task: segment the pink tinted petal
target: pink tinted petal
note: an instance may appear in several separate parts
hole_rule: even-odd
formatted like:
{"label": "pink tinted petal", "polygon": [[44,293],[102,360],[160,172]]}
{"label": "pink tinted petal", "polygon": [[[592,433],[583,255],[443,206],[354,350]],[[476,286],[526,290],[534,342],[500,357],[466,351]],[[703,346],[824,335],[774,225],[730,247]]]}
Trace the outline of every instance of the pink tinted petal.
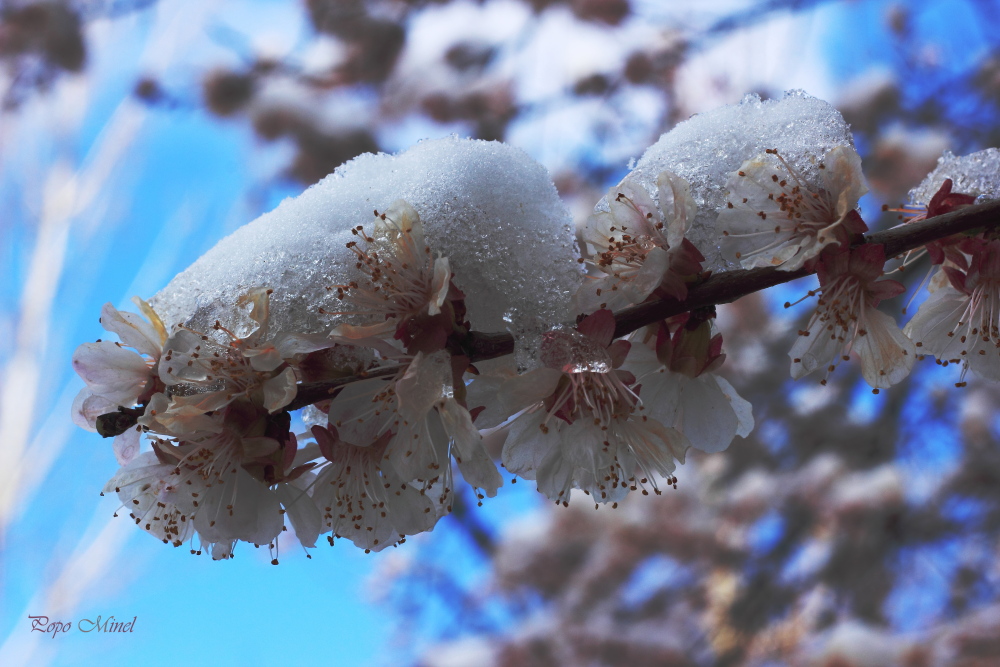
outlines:
{"label": "pink tinted petal", "polygon": [[885,262],[884,246],[880,244],[865,244],[852,249],[850,259],[850,272],[864,282],[876,281],[883,273]]}
{"label": "pink tinted petal", "polygon": [[950,266],[942,266],[943,271],[947,277],[951,285],[957,290],[964,293],[969,294],[970,292],[966,285],[966,274]]}
{"label": "pink tinted petal", "polygon": [[869,297],[873,300],[872,307],[877,306],[881,300],[893,298],[906,291],[905,286],[896,280],[878,280],[869,287]]}
{"label": "pink tinted petal", "polygon": [[89,431],[96,432],[96,418],[103,414],[115,412],[118,406],[102,396],[94,395],[89,388],[84,388],[76,396],[71,409],[72,420],[76,425]]}
{"label": "pink tinted petal", "polygon": [[128,429],[123,433],[115,437],[113,443],[113,449],[116,459],[120,465],[125,466],[129,464],[135,457],[138,453],[140,443],[141,429],[134,427]]}
{"label": "pink tinted petal", "polygon": [[111,387],[140,384],[144,383],[151,373],[144,359],[133,351],[122,347],[110,341],[103,341],[96,343],[85,343],[79,346],[73,355],[72,362],[75,372],[90,386]]}
{"label": "pink tinted petal", "polygon": [[608,348],[608,353],[611,359],[613,368],[618,368],[624,363],[629,351],[631,347],[631,343],[625,340],[621,339],[611,344]]}
{"label": "pink tinted petal", "polygon": [[577,326],[577,330],[590,338],[599,345],[606,347],[611,344],[614,337],[614,333],[616,324],[614,316],[610,310],[603,309],[595,312],[587,317]]}
{"label": "pink tinted petal", "polygon": [[314,425],[310,430],[323,456],[330,461],[337,461],[334,449],[337,445],[340,439],[336,436],[336,429],[332,427],[330,429],[324,428],[318,425]]}

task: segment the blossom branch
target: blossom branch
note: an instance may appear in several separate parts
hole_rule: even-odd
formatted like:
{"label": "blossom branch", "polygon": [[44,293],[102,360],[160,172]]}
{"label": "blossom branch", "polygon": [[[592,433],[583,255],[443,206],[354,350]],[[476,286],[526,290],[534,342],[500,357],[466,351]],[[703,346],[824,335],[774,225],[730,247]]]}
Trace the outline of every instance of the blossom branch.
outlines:
{"label": "blossom branch", "polygon": [[[673,298],[657,299],[621,310],[615,314],[615,338],[622,337],[643,327],[684,312],[731,302],[752,293],[812,274],[812,270],[785,271],[768,267],[717,273],[689,287],[687,299],[681,301]],[[886,257],[893,257],[946,237],[979,229],[993,228],[1000,224],[1000,201],[991,201],[927,219],[867,235],[864,244],[883,244]],[[394,365],[370,370],[363,374],[327,381],[298,384],[296,398],[283,409],[291,411],[331,398],[345,385],[366,379],[394,377],[399,367]],[[471,331],[465,341],[466,353],[472,362],[496,358],[514,353],[514,339],[510,333]],[[108,415],[107,427],[98,429],[106,437],[120,433],[135,422],[134,410]]]}
{"label": "blossom branch", "polygon": [[[745,270],[734,270],[712,275],[700,283],[690,287],[686,300],[658,299],[624,309],[615,314],[616,323],[615,338],[622,337],[652,323],[688,311],[734,301],[749,294],[812,274],[812,270],[785,271],[770,267]],[[1000,222],[1000,201],[990,201],[925,220],[870,234],[865,237],[865,243],[884,245],[885,257],[893,257],[951,235],[997,226]],[[514,340],[510,334],[471,332],[472,346],[470,357],[473,361],[496,358],[514,352]]]}

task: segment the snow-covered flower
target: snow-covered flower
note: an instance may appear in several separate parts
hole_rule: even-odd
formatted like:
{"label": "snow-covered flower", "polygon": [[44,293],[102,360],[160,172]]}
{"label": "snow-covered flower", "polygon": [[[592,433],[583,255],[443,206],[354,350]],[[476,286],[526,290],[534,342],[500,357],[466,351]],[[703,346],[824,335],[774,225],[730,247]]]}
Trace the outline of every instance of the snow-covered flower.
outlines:
{"label": "snow-covered flower", "polygon": [[[248,397],[273,413],[292,401],[297,393],[297,379],[293,368],[285,360],[297,353],[333,346],[334,341],[325,338],[284,335],[269,338],[269,289],[257,288],[248,292],[240,301],[240,306],[250,306],[249,318],[258,326],[241,338],[216,321],[211,335],[181,326],[167,339],[159,369],[160,380],[172,390],[165,408],[156,405],[157,415],[151,415],[147,409],[147,417],[165,426],[169,420],[174,425],[161,432],[168,434],[185,433],[189,420],[224,407],[239,397]],[[189,428],[204,428],[192,424]]]}
{"label": "snow-covered flower", "polygon": [[674,460],[682,460],[689,442],[678,431],[644,415],[638,395],[630,388],[635,378],[621,367],[632,345],[624,340],[612,342],[616,322],[610,311],[600,310],[584,319],[576,330],[557,329],[547,333],[541,346],[541,359],[545,366],[504,382],[499,395],[509,414],[518,414],[510,425],[502,456],[506,469],[527,479],[536,479],[538,490],[555,502],[568,503],[571,488],[581,488],[599,502],[614,502],[647,482],[657,489],[656,475],[673,484]]}
{"label": "snow-covered flower", "polygon": [[635,385],[643,400],[643,415],[669,425],[684,435],[691,446],[702,451],[713,453],[725,450],[736,436],[747,437],[754,427],[751,405],[739,395],[729,382],[715,373],[726,359],[722,351],[722,336],[712,330],[711,313],[681,314],[657,325],[653,348],[641,342],[634,343],[624,367],[636,376]]}
{"label": "snow-covered flower", "polygon": [[641,303],[658,288],[666,295],[681,300],[686,298],[687,290],[685,279],[701,271],[702,254],[683,236],[696,213],[696,206],[691,196],[688,182],[667,170],[659,174],[657,181],[659,204],[658,208],[643,187],[628,180],[610,189],[606,197],[609,210],[597,212],[589,218],[583,232],[583,239],[594,248],[594,256],[587,261],[606,275],[587,279],[576,295],[577,307],[580,312],[590,312],[602,308],[614,309],[625,305]]}
{"label": "snow-covered flower", "polygon": [[383,214],[376,213],[374,229],[370,237],[359,224],[352,232],[363,239],[367,247],[361,248],[356,240],[346,244],[358,257],[357,265],[361,278],[335,287],[338,298],[346,303],[347,309],[330,314],[354,316],[371,321],[357,326],[342,322],[333,330],[332,335],[357,340],[377,338],[394,338],[400,340],[411,354],[421,351],[432,352],[443,349],[457,319],[460,323],[464,316],[463,294],[450,282],[452,276],[447,257],[433,257],[430,248],[425,244],[423,230],[417,211],[403,200],[398,200]]}
{"label": "snow-covered flower", "polygon": [[775,266],[783,270],[796,271],[830,244],[848,245],[851,235],[867,232],[867,227],[856,211],[859,198],[868,191],[857,152],[851,146],[841,145],[830,150],[819,165],[821,176],[819,183],[809,182],[775,150],[767,150],[765,155],[746,161],[727,183],[730,198],[719,214],[718,225],[723,235],[723,250],[745,268]]}
{"label": "snow-covered flower", "polygon": [[1000,380],[1000,241],[977,238],[966,238],[957,245],[964,256],[943,265],[940,270],[949,282],[933,292],[906,326],[905,331],[915,342],[920,355],[933,355],[942,366],[950,363],[961,364],[962,368],[959,386],[964,386],[966,373],[970,370],[987,379]]}
{"label": "snow-covered flower", "polygon": [[863,377],[875,390],[892,386],[908,376],[917,357],[913,342],[899,328],[893,318],[877,309],[879,301],[897,296],[906,289],[902,284],[892,280],[880,280],[885,262],[884,246],[867,244],[850,249],[830,250],[823,253],[818,268],[820,298],[815,312],[790,351],[792,378],[797,379],[820,368],[826,371],[822,384],[840,361],[848,359],[852,350],[860,356]]}

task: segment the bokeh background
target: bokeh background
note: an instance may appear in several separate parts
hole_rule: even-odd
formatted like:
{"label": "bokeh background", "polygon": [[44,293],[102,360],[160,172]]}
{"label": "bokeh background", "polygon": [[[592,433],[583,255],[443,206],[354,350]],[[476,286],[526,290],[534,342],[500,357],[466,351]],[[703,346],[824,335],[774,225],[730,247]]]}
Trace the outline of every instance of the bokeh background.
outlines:
{"label": "bokeh background", "polygon": [[[813,286],[808,280],[749,297],[719,311],[729,359],[723,372],[754,406],[757,429],[720,455],[690,455],[675,492],[631,498],[616,510],[550,506],[528,483],[508,484],[480,509],[470,497],[432,531],[388,552],[367,555],[344,542],[306,554],[287,547],[275,568],[268,554],[245,549],[219,564],[163,545],[137,529],[99,489],[117,468],[109,443],[71,425],[69,407],[81,385],[68,364],[75,346],[103,335],[97,320],[103,302],[126,308],[133,294],[147,298],[223,236],[365,151],[400,151],[425,138],[452,134],[512,142],[546,165],[578,223],[656,137],[690,115],[755,94],[766,98],[797,87],[836,105],[852,125],[872,191],[861,204],[871,227],[895,224],[881,204],[899,204],[947,148],[962,153],[1000,144],[1000,7],[996,0],[673,0],[46,0],[0,1],[0,439],[0,665],[314,664],[509,667],[563,665],[994,665],[1000,663],[1000,391],[976,380],[957,390],[955,373],[925,360],[905,383],[874,397],[849,363],[827,385],[789,381],[787,352],[809,308],[780,308]],[[137,620],[131,634],[70,633],[56,637],[30,631],[29,614],[77,623],[81,619]],[[899,317],[905,297],[885,306]],[[902,277],[915,285],[923,270]]]}

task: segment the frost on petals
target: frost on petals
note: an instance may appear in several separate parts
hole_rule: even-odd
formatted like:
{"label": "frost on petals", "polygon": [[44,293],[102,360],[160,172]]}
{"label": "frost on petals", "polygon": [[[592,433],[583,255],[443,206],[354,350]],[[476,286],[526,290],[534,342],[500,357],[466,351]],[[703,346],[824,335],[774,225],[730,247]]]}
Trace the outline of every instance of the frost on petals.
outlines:
{"label": "frost on petals", "polygon": [[704,256],[683,236],[695,215],[696,208],[687,180],[665,170],[657,179],[659,206],[655,204],[643,187],[627,180],[609,190],[606,196],[609,209],[592,214],[584,229],[584,240],[594,248],[594,255],[587,261],[604,275],[586,280],[576,295],[577,309],[582,312],[591,312],[600,308],[612,309],[641,302],[658,289],[666,296],[684,300],[687,293],[686,281],[699,273]]}
{"label": "frost on petals", "polygon": [[854,148],[844,145],[829,150],[820,166],[820,183],[809,182],[775,150],[769,150],[763,155],[745,162],[726,184],[730,197],[718,216],[718,226],[723,236],[723,251],[746,268],[774,266],[787,271],[797,270],[828,246],[834,244],[848,245],[852,235],[867,232],[867,227],[856,211],[858,201],[868,190],[861,168],[860,158]]}
{"label": "frost on petals", "polygon": [[238,336],[217,321],[208,334],[180,326],[166,342],[159,374],[164,385],[180,387],[171,399],[168,409],[172,414],[203,414],[223,408],[237,398],[246,396],[273,413],[293,400],[297,392],[295,371],[285,362],[293,353],[333,346],[334,341],[325,339],[306,347],[298,337],[283,335],[269,338],[269,289],[257,288],[248,292],[238,303],[250,307],[249,317],[256,325],[255,329],[243,337]]}
{"label": "frost on petals", "polygon": [[799,336],[789,353],[791,360],[791,375],[795,380],[817,370],[826,370],[822,384],[840,361],[849,359],[852,351],[859,354],[864,379],[875,389],[886,388],[898,383],[908,375],[916,359],[916,349],[913,343],[899,328],[893,318],[877,309],[879,301],[897,296],[905,290],[904,285],[892,280],[880,280],[885,260],[882,245],[863,245],[849,250],[832,249],[823,253],[818,269],[820,284],[818,305],[805,330],[799,331]]}
{"label": "frost on petals", "polygon": [[330,314],[358,318],[364,322],[358,325],[343,323],[337,325],[332,334],[350,339],[394,338],[401,341],[410,353],[435,351],[443,348],[455,321],[464,319],[464,296],[451,282],[452,275],[447,257],[433,257],[431,249],[425,245],[422,226],[417,211],[405,201],[397,200],[384,214],[376,212],[374,229],[369,236],[360,225],[351,230],[365,245],[354,240],[346,245],[356,254],[360,277],[344,285],[334,286],[338,299],[344,303],[344,309]]}

